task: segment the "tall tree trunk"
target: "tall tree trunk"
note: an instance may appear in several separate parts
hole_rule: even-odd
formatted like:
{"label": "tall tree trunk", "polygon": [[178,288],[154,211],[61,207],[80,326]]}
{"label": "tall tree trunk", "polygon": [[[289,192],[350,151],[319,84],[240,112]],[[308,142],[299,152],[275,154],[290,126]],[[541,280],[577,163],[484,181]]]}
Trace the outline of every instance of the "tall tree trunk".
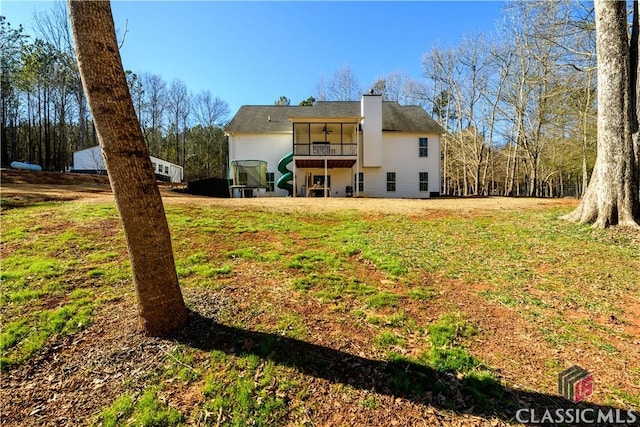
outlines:
{"label": "tall tree trunk", "polygon": [[104,157],[112,188],[123,225],[131,262],[142,324],[147,333],[154,335],[162,335],[177,329],[186,322],[186,311],[176,272],[168,226],[160,194],[156,183],[149,156],[129,92],[119,53],[109,1],[91,1],[69,0],[69,7],[80,73]]}
{"label": "tall tree trunk", "polygon": [[510,180],[511,172],[511,159],[512,143],[509,143],[507,149],[507,154],[506,161],[507,159],[505,170],[504,192],[503,193],[504,196],[512,196],[512,180]]}
{"label": "tall tree trunk", "polygon": [[[638,80],[640,77],[640,12],[638,4],[638,0],[633,1],[633,16],[631,37],[630,50],[630,67],[631,85],[630,89],[632,122],[633,163],[635,164],[635,190],[637,195],[640,190],[640,89],[640,84]],[[635,209],[635,216],[637,219],[640,215],[640,200],[637,199]],[[637,197],[640,199],[640,193]]]}
{"label": "tall tree trunk", "polygon": [[637,163],[634,157],[632,134],[633,127],[632,100],[631,91],[635,86],[630,77],[630,51],[628,42],[626,14],[626,3],[603,0],[595,0],[596,24],[598,100],[598,127],[597,158],[589,185],[581,202],[575,211],[564,218],[583,223],[592,223],[597,227],[603,228],[618,224],[640,228],[634,218],[638,213],[638,186],[636,176]]}

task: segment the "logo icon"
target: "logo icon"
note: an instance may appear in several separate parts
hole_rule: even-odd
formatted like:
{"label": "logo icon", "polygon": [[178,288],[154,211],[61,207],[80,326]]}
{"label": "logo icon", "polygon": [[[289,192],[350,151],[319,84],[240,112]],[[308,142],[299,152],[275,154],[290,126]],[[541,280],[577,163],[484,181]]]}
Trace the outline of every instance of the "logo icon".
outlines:
{"label": "logo icon", "polygon": [[580,402],[592,395],[593,391],[593,375],[584,369],[576,365],[562,372],[558,376],[558,393],[575,403]]}

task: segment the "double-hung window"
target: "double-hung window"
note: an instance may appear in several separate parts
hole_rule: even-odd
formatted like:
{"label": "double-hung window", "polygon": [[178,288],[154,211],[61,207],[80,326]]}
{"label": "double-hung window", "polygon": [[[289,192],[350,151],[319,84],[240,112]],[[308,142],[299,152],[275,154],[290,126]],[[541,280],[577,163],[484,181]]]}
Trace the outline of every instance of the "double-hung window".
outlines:
{"label": "double-hung window", "polygon": [[428,180],[428,172],[419,172],[419,191],[421,192],[425,192],[429,191]]}
{"label": "double-hung window", "polygon": [[356,176],[354,173],[354,181],[357,181],[358,183],[358,190],[359,192],[363,192],[364,190],[364,174],[363,172],[359,172]]}
{"label": "double-hung window", "polygon": [[394,172],[387,172],[387,192],[395,192],[396,190],[396,173]]}
{"label": "double-hung window", "polygon": [[419,138],[419,157],[428,157],[428,138],[424,137],[425,138]]}

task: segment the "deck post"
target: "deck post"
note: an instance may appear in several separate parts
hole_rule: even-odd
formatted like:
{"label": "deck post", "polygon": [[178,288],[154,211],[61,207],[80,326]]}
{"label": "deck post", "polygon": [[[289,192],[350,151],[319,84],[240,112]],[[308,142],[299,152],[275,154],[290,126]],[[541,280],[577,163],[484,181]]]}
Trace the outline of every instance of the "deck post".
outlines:
{"label": "deck post", "polygon": [[325,156],[324,163],[324,196],[326,199],[327,195],[327,187],[328,173],[327,168],[328,170],[327,163],[327,159]]}
{"label": "deck post", "polygon": [[359,130],[360,120],[356,125],[356,162],[355,185],[355,197],[359,197],[359,174],[360,170],[359,143]]}

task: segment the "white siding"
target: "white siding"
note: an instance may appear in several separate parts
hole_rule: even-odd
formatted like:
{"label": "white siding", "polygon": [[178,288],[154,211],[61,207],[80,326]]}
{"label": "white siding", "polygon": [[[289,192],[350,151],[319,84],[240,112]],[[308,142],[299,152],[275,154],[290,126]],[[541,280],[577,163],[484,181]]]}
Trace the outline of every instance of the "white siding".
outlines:
{"label": "white siding", "polygon": [[[73,170],[80,171],[89,171],[93,172],[106,171],[106,168],[100,147],[96,146],[74,152],[73,155]],[[183,178],[183,169],[182,167],[158,158],[150,156],[150,160],[154,166],[154,173],[169,177],[172,182],[182,182]],[[162,166],[162,171],[157,167]]]}
{"label": "white siding", "polygon": [[[359,194],[364,197],[399,198],[429,198],[430,192],[439,193],[440,189],[440,136],[435,134],[413,134],[384,132],[382,136],[382,156],[381,167],[367,167],[361,164],[360,171],[364,173],[364,191]],[[285,133],[274,135],[252,134],[239,134],[229,135],[229,150],[230,160],[266,160],[268,172],[274,172],[274,183],[282,176],[277,167],[279,160],[292,150],[292,133]],[[354,178],[356,167],[343,169],[335,168],[328,171],[331,178],[331,197],[345,197],[346,186],[352,186],[356,195],[356,184]],[[304,195],[305,174],[324,175],[324,168],[316,169],[295,169],[298,195]],[[425,192],[419,191],[419,172],[429,172],[429,191]],[[387,192],[386,172],[396,172],[396,192]],[[419,141],[421,137],[428,137],[428,157],[419,158]],[[287,192],[276,187],[274,193],[261,193],[260,196],[286,196]],[[289,163],[288,168],[293,170],[293,163]],[[361,160],[364,154],[360,152]]]}
{"label": "white siding", "polygon": [[74,152],[73,155],[73,169],[83,171],[102,171],[106,170],[101,150],[99,146],[96,146]]}
{"label": "white siding", "polygon": [[151,156],[150,155],[150,159],[154,168],[154,172],[159,175],[165,176],[169,178],[171,182],[178,183],[183,181],[183,169],[182,167],[167,161]]}
{"label": "white siding", "polygon": [[[384,134],[384,160],[382,168],[362,168],[361,170],[364,174],[364,191],[359,195],[367,197],[406,198],[428,198],[430,192],[440,192],[440,139],[438,135],[412,134],[397,135],[393,134]],[[428,157],[419,157],[418,141],[420,137],[429,137]],[[429,172],[429,192],[424,192],[419,191],[419,172]],[[387,172],[396,172],[396,192],[387,192]]]}
{"label": "white siding", "polygon": [[[395,198],[428,198],[431,192],[440,192],[440,136],[433,134],[407,134],[383,133],[383,158],[382,167],[361,167],[360,171],[364,173],[364,190],[359,196],[368,197]],[[278,161],[292,149],[291,134],[279,135],[230,135],[229,140],[230,160],[267,160],[268,172],[273,172],[276,183],[282,174],[277,170]],[[344,169],[331,169],[327,172],[331,177],[331,197],[345,197],[346,186],[352,186],[356,194],[356,184],[354,178],[356,167]],[[324,168],[316,169],[295,169],[297,191],[300,196],[305,194],[305,174],[324,175]],[[425,192],[419,191],[419,172],[429,172],[429,191]],[[428,138],[428,157],[419,158],[419,140],[422,136]],[[387,192],[387,172],[396,172],[396,192]],[[276,187],[274,193],[261,193],[261,197],[266,196],[286,196],[287,192]],[[293,169],[292,162],[288,168]]]}
{"label": "white siding", "polygon": [[[260,193],[260,197],[267,196],[286,196],[288,192],[277,187],[277,181],[282,175],[278,170],[278,163],[282,157],[291,152],[293,144],[292,139],[292,133],[283,133],[274,135],[252,134],[235,134],[229,136],[229,160],[262,160],[267,162],[267,171],[274,173],[274,193]],[[293,170],[293,162],[286,166],[289,170]]]}

